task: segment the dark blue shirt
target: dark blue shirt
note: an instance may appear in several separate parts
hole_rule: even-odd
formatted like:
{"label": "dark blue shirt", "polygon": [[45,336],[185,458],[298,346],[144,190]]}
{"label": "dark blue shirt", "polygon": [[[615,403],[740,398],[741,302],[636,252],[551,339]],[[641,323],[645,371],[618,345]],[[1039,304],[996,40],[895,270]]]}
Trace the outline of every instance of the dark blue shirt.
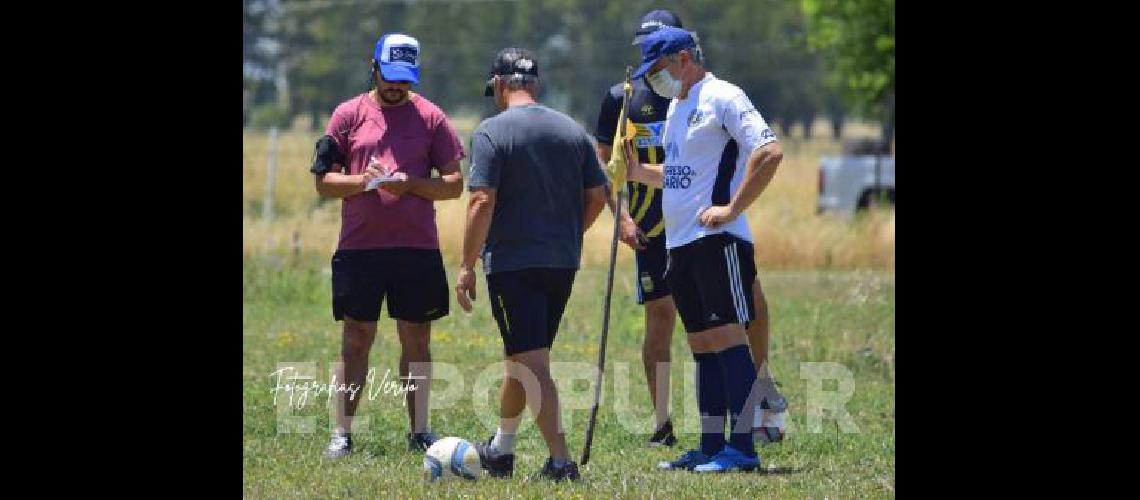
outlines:
{"label": "dark blue shirt", "polygon": [[[630,120],[634,123],[638,130],[635,141],[641,163],[663,164],[665,156],[661,138],[670,100],[653,92],[641,78],[632,82],[633,90],[630,100],[628,114]],[[628,182],[627,187],[629,195],[629,213],[649,238],[664,237],[664,227],[661,204],[661,190],[640,183]],[[603,100],[595,131],[595,137],[600,144],[611,145],[615,133],[623,96],[622,84],[619,83],[610,88]]]}

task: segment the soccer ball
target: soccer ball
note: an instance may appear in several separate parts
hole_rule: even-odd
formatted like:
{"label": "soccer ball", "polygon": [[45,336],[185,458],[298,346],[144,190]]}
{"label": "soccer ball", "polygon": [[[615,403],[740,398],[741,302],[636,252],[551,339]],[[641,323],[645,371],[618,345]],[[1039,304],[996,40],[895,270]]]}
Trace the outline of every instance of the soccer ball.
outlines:
{"label": "soccer ball", "polygon": [[471,443],[464,439],[456,437],[445,437],[438,440],[427,449],[424,459],[424,470],[428,477],[429,481],[459,477],[470,480],[475,480],[481,473],[481,463],[476,449]]}

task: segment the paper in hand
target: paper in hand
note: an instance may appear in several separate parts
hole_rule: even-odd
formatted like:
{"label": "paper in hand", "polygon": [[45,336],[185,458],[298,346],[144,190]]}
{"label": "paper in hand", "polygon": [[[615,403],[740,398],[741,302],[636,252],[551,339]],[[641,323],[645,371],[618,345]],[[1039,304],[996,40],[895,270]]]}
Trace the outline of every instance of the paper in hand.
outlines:
{"label": "paper in hand", "polygon": [[365,191],[368,191],[376,189],[382,184],[389,182],[403,181],[407,179],[407,175],[402,172],[390,172],[378,162],[374,155],[372,156],[368,167],[372,167],[374,166],[385,173],[371,180],[365,187]]}
{"label": "paper in hand", "polygon": [[364,191],[374,190],[384,183],[393,182],[405,181],[407,178],[406,174],[402,172],[396,172],[394,173],[382,175],[371,180],[366,187]]}

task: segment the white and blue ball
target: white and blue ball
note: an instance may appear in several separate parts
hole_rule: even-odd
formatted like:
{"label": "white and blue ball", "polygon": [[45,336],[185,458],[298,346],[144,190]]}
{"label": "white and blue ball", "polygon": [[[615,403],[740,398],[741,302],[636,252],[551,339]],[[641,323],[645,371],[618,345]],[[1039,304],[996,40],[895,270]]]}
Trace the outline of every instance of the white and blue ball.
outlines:
{"label": "white and blue ball", "polygon": [[457,477],[470,480],[477,479],[482,470],[478,453],[473,445],[465,439],[454,437],[445,437],[438,440],[427,449],[424,460],[424,469],[430,481],[435,481]]}

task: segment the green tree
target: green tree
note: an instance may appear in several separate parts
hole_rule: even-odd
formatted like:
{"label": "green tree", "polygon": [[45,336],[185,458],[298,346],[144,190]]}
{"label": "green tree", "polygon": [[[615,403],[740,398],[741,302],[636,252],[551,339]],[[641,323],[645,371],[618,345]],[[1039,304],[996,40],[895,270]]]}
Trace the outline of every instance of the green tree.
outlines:
{"label": "green tree", "polygon": [[[259,110],[265,118],[274,104],[289,117],[309,113],[318,129],[336,104],[368,89],[367,69],[375,41],[382,33],[398,31],[416,36],[422,44],[421,83],[415,88],[450,114],[493,114],[493,104],[480,93],[492,58],[499,49],[510,46],[527,47],[537,55],[543,77],[539,100],[568,113],[592,129],[604,91],[621,78],[625,65],[637,65],[640,55],[631,40],[641,15],[650,10],[667,7],[680,15],[688,29],[698,32],[711,70],[744,89],[769,121],[785,126],[795,122],[809,122],[818,113],[834,114],[834,90],[823,87],[819,54],[809,52],[804,17],[798,0],[637,0],[625,2],[590,0],[368,2],[361,0],[316,1],[310,0],[245,0],[243,58],[274,74],[274,79],[243,80],[243,111]],[[269,38],[278,49],[267,55],[252,49],[257,39]],[[281,68],[286,78],[276,78]]]}
{"label": "green tree", "polygon": [[706,67],[715,74],[741,87],[769,122],[786,134],[792,125],[800,123],[810,126],[817,114],[824,112],[828,90],[822,85],[817,56],[808,50],[803,16],[798,3],[785,0],[700,0],[685,3],[676,10],[685,24],[685,28],[698,33],[706,59]]}
{"label": "green tree", "polygon": [[829,71],[828,83],[841,91],[848,105],[858,111],[882,120],[884,127],[884,140],[890,141],[893,137],[895,74],[894,47],[894,0],[800,0],[807,23],[809,46],[820,53]]}

